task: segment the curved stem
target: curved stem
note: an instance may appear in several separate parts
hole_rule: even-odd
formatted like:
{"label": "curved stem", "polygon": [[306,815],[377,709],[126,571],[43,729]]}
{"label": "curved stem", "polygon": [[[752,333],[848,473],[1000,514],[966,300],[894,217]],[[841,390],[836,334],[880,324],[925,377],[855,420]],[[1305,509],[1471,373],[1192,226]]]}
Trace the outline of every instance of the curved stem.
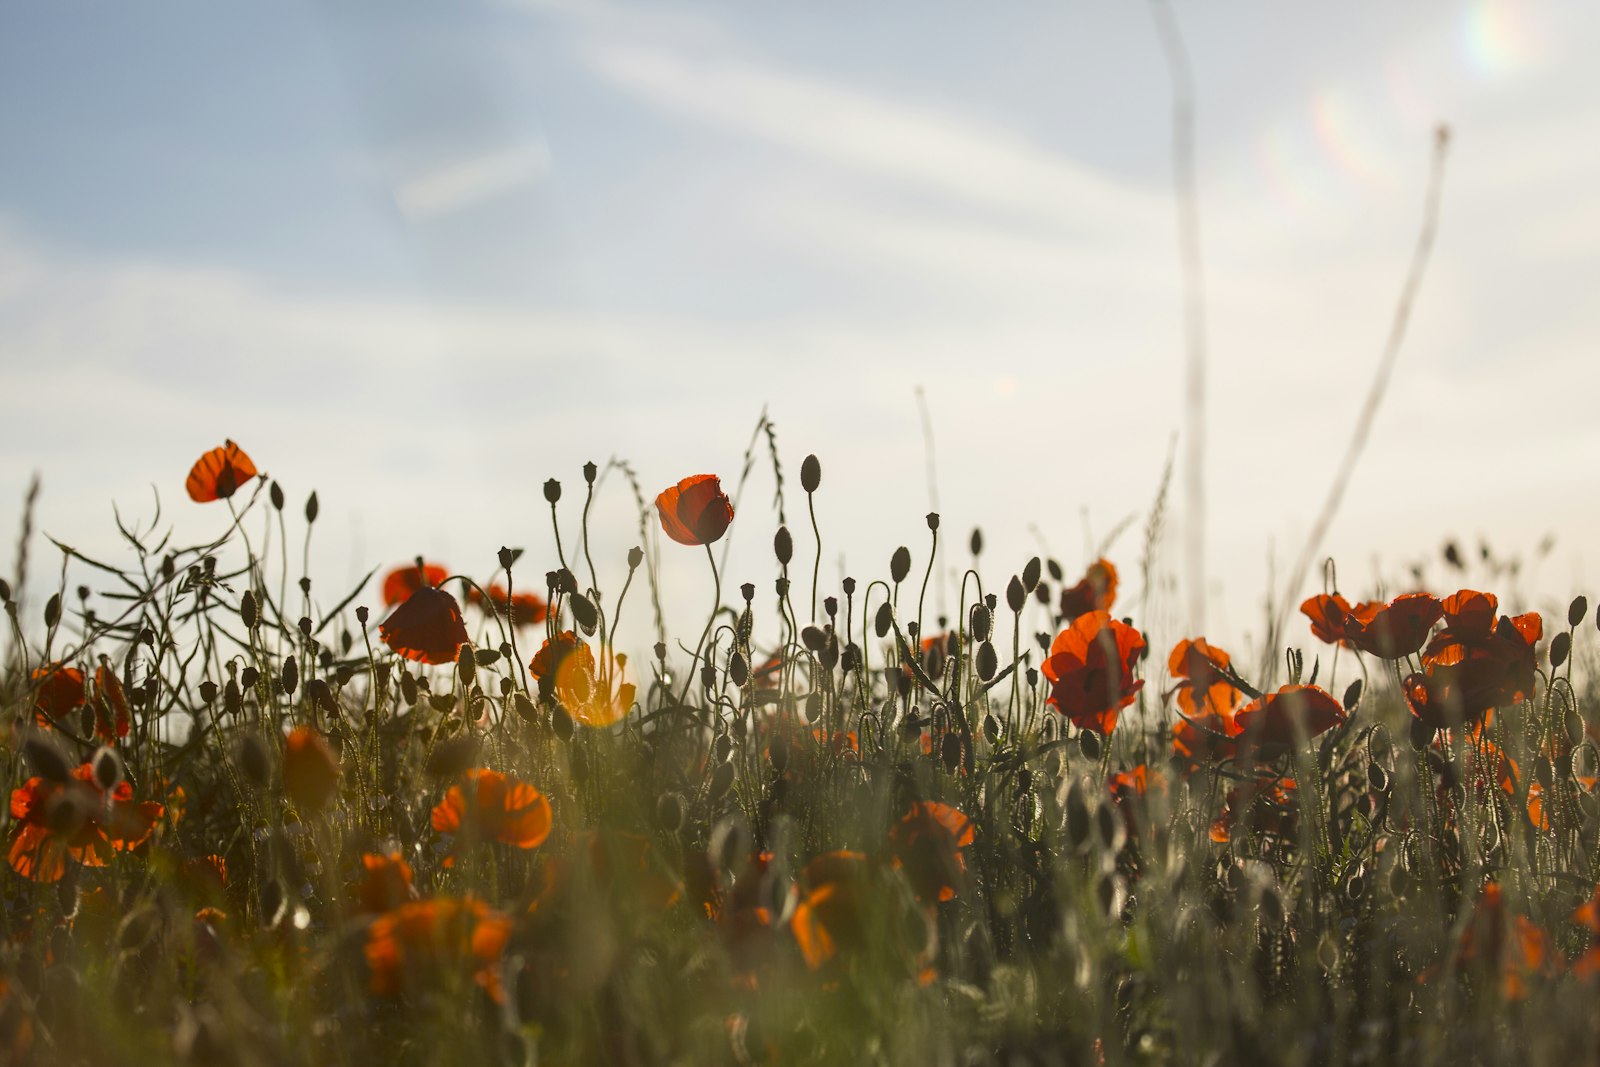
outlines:
{"label": "curved stem", "polygon": [[710,545],[706,543],[705,550],[714,578],[714,604],[706,626],[696,644],[688,669],[688,676],[677,700],[678,705],[684,705],[688,692],[694,681],[696,665],[700,656],[700,652],[712,630],[720,607],[720,577]]}

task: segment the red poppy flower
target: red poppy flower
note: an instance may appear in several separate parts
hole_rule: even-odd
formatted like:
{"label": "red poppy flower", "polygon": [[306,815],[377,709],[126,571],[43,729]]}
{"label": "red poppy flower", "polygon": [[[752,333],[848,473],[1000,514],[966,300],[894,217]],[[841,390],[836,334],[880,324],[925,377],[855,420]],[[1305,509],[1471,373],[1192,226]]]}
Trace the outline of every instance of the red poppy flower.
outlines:
{"label": "red poppy flower", "polygon": [[1561,961],[1547,932],[1522,914],[1509,914],[1501,887],[1495,882],[1489,882],[1484,887],[1474,905],[1472,914],[1459,939],[1455,957],[1457,966],[1482,970],[1495,978],[1506,1000],[1519,1000],[1528,996],[1530,979],[1537,975],[1553,976]]}
{"label": "red poppy flower", "polygon": [[438,588],[424,588],[416,591],[393,611],[379,626],[380,637],[393,651],[406,658],[428,664],[453,663],[456,659],[461,645],[469,640],[462,613],[455,599],[448,593]]}
{"label": "red poppy flower", "polygon": [[393,607],[404,603],[414,593],[422,589],[436,587],[448,579],[449,573],[444,566],[433,563],[424,563],[419,566],[414,564],[393,569],[385,575],[382,585],[382,598],[386,607]]}
{"label": "red poppy flower", "polygon": [[1342,645],[1348,648],[1355,648],[1354,642],[1350,638],[1350,631],[1354,625],[1354,610],[1343,595],[1336,593],[1317,595],[1306,600],[1299,608],[1310,620],[1312,635],[1325,643]]}
{"label": "red poppy flower", "polygon": [[1445,627],[1429,642],[1422,656],[1423,672],[1407,676],[1402,688],[1414,717],[1432,729],[1478,722],[1493,708],[1522,702],[1532,694],[1537,674],[1536,646],[1542,635],[1542,619],[1538,613],[1493,617],[1498,605],[1493,595],[1465,589],[1444,601]]}
{"label": "red poppy flower", "polygon": [[970,819],[954,807],[939,802],[923,801],[917,803],[889,832],[889,852],[893,865],[904,872],[918,901],[925,904],[952,900],[965,880],[966,867],[963,850],[974,841],[974,830]]}
{"label": "red poppy flower", "polygon": [[1084,576],[1075,586],[1061,590],[1059,605],[1060,615],[1069,622],[1084,614],[1095,611],[1109,611],[1115,601],[1118,579],[1116,568],[1107,560],[1102,558],[1090,564]]}
{"label": "red poppy flower", "polygon": [[340,770],[339,759],[318,732],[308,725],[293,729],[286,739],[282,770],[285,791],[299,810],[312,814],[319,812],[337,795]]}
{"label": "red poppy flower", "polygon": [[400,997],[419,990],[448,986],[449,975],[470,970],[473,981],[499,1003],[505,999],[497,965],[511,937],[511,919],[474,898],[459,899],[441,897],[405,903],[379,917],[369,926],[365,955],[371,975],[371,990],[377,996]]}
{"label": "red poppy flower", "polygon": [[384,913],[402,905],[414,897],[412,885],[412,869],[398,850],[387,854],[365,853],[362,857],[362,874],[355,888],[354,894],[359,910],[366,913]]}
{"label": "red poppy flower", "polygon": [[721,490],[719,477],[702,473],[688,477],[657,495],[656,503],[662,527],[670,538],[684,545],[709,545],[722,537],[734,515],[731,501]]}
{"label": "red poppy flower", "polygon": [[1179,641],[1169,657],[1169,671],[1178,682],[1176,688],[1177,703],[1188,719],[1230,715],[1241,695],[1222,671],[1232,663],[1228,652],[1208,644],[1203,637]]}
{"label": "red poppy flower", "polygon": [[1437,598],[1427,593],[1413,593],[1400,596],[1388,603],[1376,602],[1360,604],[1354,611],[1355,624],[1350,628],[1349,637],[1361,651],[1386,659],[1398,659],[1417,652],[1427,640],[1432,627],[1443,614],[1443,607]]}
{"label": "red poppy flower", "polygon": [[192,468],[186,481],[186,489],[191,499],[197,502],[207,502],[230,497],[251,478],[259,474],[251,458],[230,439],[221,446],[202,455]]}
{"label": "red poppy flower", "polygon": [[1145,800],[1152,790],[1163,796],[1167,793],[1167,780],[1157,771],[1151,770],[1143,763],[1132,769],[1115,773],[1108,782],[1108,791],[1113,802],[1120,811],[1129,837],[1134,838],[1139,836],[1141,815]]}
{"label": "red poppy flower", "polygon": [[35,776],[11,793],[10,809],[13,829],[7,861],[18,874],[39,882],[56,882],[64,875],[68,859],[88,867],[105,867],[112,853],[136,848],[148,838],[165,811],[161,804],[152,802],[134,803],[131,785],[122,781],[108,794],[97,786],[90,762],[75,769],[67,782],[52,782]]}
{"label": "red poppy flower", "polygon": [[1120,709],[1132,703],[1144,683],[1133,678],[1133,666],[1146,650],[1145,639],[1136,629],[1112,618],[1106,611],[1093,611],[1083,615],[1057,636],[1041,669],[1053,686],[1047,702],[1080,728],[1108,735],[1114,730]]}
{"label": "red poppy flower", "polygon": [[862,852],[838,851],[815,857],[803,871],[802,880],[806,887],[791,916],[790,927],[807,965],[812,970],[820,969],[842,950],[852,950],[866,943],[868,931],[867,916],[871,893],[869,866]]}
{"label": "red poppy flower", "polygon": [[1234,827],[1242,827],[1256,834],[1270,834],[1280,837],[1292,837],[1296,831],[1298,808],[1296,798],[1297,783],[1293,779],[1262,777],[1229,790],[1222,814],[1210,825],[1209,836],[1216,843],[1229,843]]}
{"label": "red poppy flower", "polygon": [[[486,591],[489,602],[496,612],[509,618],[513,626],[520,627],[536,625],[544,622],[548,613],[548,606],[545,600],[533,593],[523,592],[508,597],[506,588],[498,584],[491,584]],[[467,596],[475,602],[481,600],[481,594],[473,587]]]}
{"label": "red poppy flower", "polygon": [[34,669],[31,676],[37,688],[34,697],[36,711],[43,721],[60,719],[83,706],[85,699],[84,685],[85,677],[82,670],[56,663]]}
{"label": "red poppy flower", "polygon": [[1320,687],[1305,685],[1285,685],[1275,693],[1265,694],[1239,710],[1234,718],[1240,730],[1239,743],[1242,748],[1292,747],[1302,739],[1315,737],[1345,721],[1346,715],[1338,701]]}
{"label": "red poppy flower", "polygon": [[432,827],[440,833],[469,834],[479,839],[497,841],[523,849],[532,849],[543,843],[551,831],[552,813],[548,800],[533,786],[492,770],[476,768],[466,772],[462,782],[450,788],[441,802],[432,810]]}
{"label": "red poppy flower", "polygon": [[95,734],[107,742],[128,736],[131,724],[130,709],[123,686],[115,671],[108,665],[103,664],[96,669],[94,677],[95,707],[96,713]]}
{"label": "red poppy flower", "polygon": [[[575,721],[594,728],[612,725],[624,719],[632,709],[637,686],[625,680],[627,657],[622,654],[613,655],[602,647],[598,657],[587,643],[579,642],[557,664],[554,671],[553,691],[555,698]],[[542,692],[545,680],[540,678]]]}

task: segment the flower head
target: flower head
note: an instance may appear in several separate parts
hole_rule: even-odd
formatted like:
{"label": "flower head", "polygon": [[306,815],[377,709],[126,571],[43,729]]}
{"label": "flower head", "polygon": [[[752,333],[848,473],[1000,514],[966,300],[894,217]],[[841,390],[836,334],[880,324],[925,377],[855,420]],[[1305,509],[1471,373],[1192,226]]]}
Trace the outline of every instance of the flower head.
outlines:
{"label": "flower head", "polygon": [[719,477],[707,474],[689,476],[660,493],[656,499],[657,510],[663,529],[672,540],[685,545],[709,545],[722,537],[734,516],[731,501],[721,490]]}
{"label": "flower head", "polygon": [[1079,616],[1073,624],[1057,636],[1041,669],[1053,686],[1047,702],[1082,729],[1109,735],[1115,727],[1120,709],[1132,703],[1144,682],[1133,678],[1133,667],[1146,650],[1145,638],[1134,628],[1112,618],[1106,611],[1095,611]]}
{"label": "flower head", "polygon": [[231,497],[249,479],[257,476],[258,472],[251,458],[230,439],[221,446],[202,455],[193,466],[186,481],[186,489],[191,499],[197,502],[208,502]]}
{"label": "flower head", "polygon": [[1372,602],[1359,605],[1352,612],[1355,622],[1348,632],[1349,639],[1362,651],[1386,659],[1398,659],[1418,651],[1428,639],[1430,630],[1444,612],[1440,601],[1429,593],[1413,593],[1400,596],[1389,602]]}
{"label": "flower head", "polygon": [[432,811],[432,827],[440,833],[468,834],[479,839],[496,841],[524,849],[532,849],[543,843],[551,831],[552,815],[549,800],[531,785],[490,769],[476,768],[466,772],[461,782],[450,787],[443,799]]}
{"label": "flower head", "polygon": [[382,584],[382,598],[386,607],[393,607],[402,604],[419,590],[438,586],[448,578],[449,571],[441,564],[420,562],[415,564],[394,568],[385,575]]}
{"label": "flower head", "polygon": [[1102,558],[1089,565],[1083,578],[1074,586],[1062,589],[1059,602],[1059,612],[1065,621],[1070,622],[1080,616],[1093,611],[1109,611],[1115,602],[1118,580],[1116,568],[1107,560]]}
{"label": "flower head", "polygon": [[55,782],[34,776],[12,792],[10,806],[13,827],[8,857],[12,869],[22,876],[38,882],[57,882],[65,873],[68,860],[89,867],[104,867],[113,852],[135,848],[147,839],[164,813],[163,805],[154,802],[134,803],[131,785],[123,780],[108,793],[96,784],[91,763],[83,763],[66,782]]}
{"label": "flower head", "polygon": [[903,871],[918,900],[925,904],[953,899],[964,882],[966,866],[963,850],[975,840],[972,821],[956,807],[933,801],[920,801],[889,831],[889,851],[893,865]]}
{"label": "flower head", "polygon": [[454,597],[441,589],[428,587],[417,590],[394,610],[379,626],[380,637],[393,651],[408,659],[436,665],[455,661],[461,645],[469,640],[462,613]]}

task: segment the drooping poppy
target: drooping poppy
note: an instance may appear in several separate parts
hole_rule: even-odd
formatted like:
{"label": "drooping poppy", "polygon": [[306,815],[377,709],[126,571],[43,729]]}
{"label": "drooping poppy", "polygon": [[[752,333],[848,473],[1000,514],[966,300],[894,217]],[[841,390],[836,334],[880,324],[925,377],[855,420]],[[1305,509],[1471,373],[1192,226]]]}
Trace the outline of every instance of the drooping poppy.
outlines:
{"label": "drooping poppy", "polygon": [[364,952],[371,976],[371,991],[378,996],[397,998],[417,991],[449,985],[450,975],[470,972],[472,980],[499,1004],[504,998],[498,965],[511,935],[511,920],[476,898],[438,897],[404,903],[376,919],[369,928]]}
{"label": "drooping poppy", "polygon": [[1308,685],[1284,685],[1276,692],[1263,695],[1239,710],[1234,718],[1239,728],[1238,742],[1241,748],[1268,748],[1291,747],[1301,740],[1315,737],[1345,721],[1346,713],[1337,700],[1320,687]]}
{"label": "drooping poppy", "polygon": [[300,726],[291,731],[285,740],[282,773],[285,791],[299,810],[310,815],[319,812],[337,795],[340,770],[339,758],[315,729],[309,726]]}
{"label": "drooping poppy", "polygon": [[461,782],[452,786],[432,812],[431,823],[435,831],[503,843],[522,849],[532,849],[543,843],[549,835],[552,824],[552,812],[548,799],[530,784],[486,768],[475,768],[466,772]]}
{"label": "drooping poppy", "polygon": [[385,607],[392,607],[402,604],[419,590],[438,586],[448,578],[449,572],[442,564],[424,562],[395,568],[386,574],[382,583],[382,596]]}
{"label": "drooping poppy", "polygon": [[354,888],[353,895],[359,912],[375,914],[387,912],[404,904],[416,896],[412,886],[412,869],[398,850],[387,853],[363,853],[362,858],[362,872]]}
{"label": "drooping poppy", "polygon": [[124,688],[114,669],[103,663],[94,673],[95,719],[95,734],[107,742],[128,736],[131,724],[130,710]]}
{"label": "drooping poppy", "polygon": [[46,723],[60,719],[82,707],[85,703],[84,672],[78,668],[56,663],[35,668],[30,675],[36,687],[34,699],[36,711],[42,722]]}
{"label": "drooping poppy", "polygon": [[[542,597],[530,592],[520,592],[510,596],[503,585],[491,584],[486,591],[488,602],[497,613],[508,618],[514,627],[524,627],[544,623],[548,613],[548,605]],[[475,587],[468,592],[469,599],[476,603],[484,598]]]}
{"label": "drooping poppy", "polygon": [[655,500],[663,529],[671,539],[681,544],[695,546],[712,544],[723,536],[733,517],[732,503],[721,490],[719,477],[707,474],[689,476],[660,493]]}
{"label": "drooping poppy", "polygon": [[202,455],[193,466],[186,481],[186,489],[191,499],[197,502],[207,502],[229,498],[250,479],[258,475],[258,471],[252,460],[239,446],[229,439],[221,446]]}
{"label": "drooping poppy", "polygon": [[394,651],[405,658],[433,665],[455,662],[460,646],[470,641],[462,614],[455,598],[443,590],[429,587],[417,590],[394,610],[379,626],[380,637]]}
{"label": "drooping poppy", "polygon": [[1299,610],[1310,619],[1312,635],[1327,644],[1339,644],[1348,648],[1355,648],[1350,631],[1356,625],[1354,621],[1354,610],[1343,595],[1336,593],[1313,596],[1302,603]]}
{"label": "drooping poppy", "polygon": [[1360,650],[1384,659],[1398,659],[1417,652],[1427,640],[1432,627],[1443,616],[1443,605],[1431,594],[1418,592],[1400,596],[1387,603],[1374,602],[1358,605],[1353,612],[1354,624],[1348,628],[1348,636]]}
{"label": "drooping poppy", "polygon": [[1102,558],[1089,565],[1083,578],[1072,587],[1062,589],[1059,602],[1059,613],[1068,624],[1083,614],[1096,611],[1109,611],[1114,604],[1118,582],[1117,570],[1108,560]]}
{"label": "drooping poppy", "polygon": [[91,762],[75,769],[67,782],[53,782],[34,776],[11,793],[10,808],[13,829],[7,861],[18,874],[38,882],[56,882],[64,875],[68,859],[87,867],[105,867],[113,852],[136,848],[148,838],[165,811],[161,804],[153,802],[134,803],[131,784],[123,780],[108,795],[95,781]]}
{"label": "drooping poppy", "polygon": [[1132,703],[1144,682],[1133,677],[1133,667],[1146,650],[1145,639],[1136,629],[1112,618],[1106,611],[1093,611],[1083,615],[1057,636],[1040,671],[1053,685],[1047,702],[1080,728],[1108,736],[1115,727],[1120,709]]}
{"label": "drooping poppy", "polygon": [[974,829],[971,820],[957,808],[935,801],[920,801],[889,831],[889,853],[893,866],[904,873],[918,901],[927,904],[952,900],[965,881],[964,849],[974,841]]}

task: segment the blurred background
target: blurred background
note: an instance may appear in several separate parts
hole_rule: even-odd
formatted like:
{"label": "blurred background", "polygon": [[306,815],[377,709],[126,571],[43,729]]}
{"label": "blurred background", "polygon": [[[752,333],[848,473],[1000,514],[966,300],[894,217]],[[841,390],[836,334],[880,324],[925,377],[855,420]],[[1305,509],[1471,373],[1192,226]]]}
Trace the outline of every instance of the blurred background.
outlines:
{"label": "blurred background", "polygon": [[[801,561],[812,557],[797,469],[808,451],[822,459],[823,582],[882,576],[895,545],[911,545],[920,575],[935,494],[954,568],[980,525],[991,588],[1046,549],[1074,576],[1101,546],[1123,572],[1124,605],[1139,596],[1146,521],[1170,456],[1178,454],[1148,624],[1185,625],[1183,280],[1172,178],[1172,82],[1149,5],[1103,0],[1014,5],[659,2],[86,4],[63,2],[0,7],[0,570],[9,574],[28,481],[42,477],[35,527],[87,552],[123,560],[111,513],[149,524],[157,496],[181,543],[217,535],[228,517],[183,495],[193,460],[231,436],[288,492],[291,515],[313,488],[321,501],[312,558],[325,604],[372,565],[423,555],[487,579],[499,545],[526,546],[528,579],[555,565],[543,480],[564,481],[563,538],[575,537],[584,461],[628,460],[649,494],[699,471],[720,474],[731,493],[763,408],[777,427]],[[1372,436],[1326,542],[1346,593],[1406,592],[1416,560],[1439,593],[1475,581],[1534,608],[1560,604],[1582,588],[1600,515],[1592,475],[1600,466],[1600,302],[1600,9],[1534,0],[1299,6],[1221,1],[1174,5],[1192,59],[1208,330],[1204,632],[1247,642],[1307,538],[1376,367],[1421,218],[1435,124],[1454,130],[1435,256]],[[749,579],[770,590],[773,482],[763,446],[734,524],[725,590]],[[613,596],[638,533],[632,494],[615,470],[605,476],[591,522],[601,587]],[[711,599],[702,553],[664,541],[660,548],[675,631],[691,643]],[[1523,561],[1518,576],[1454,575],[1437,561],[1446,540]],[[53,588],[58,557],[36,537],[32,582]],[[932,487],[917,388],[925,398],[936,474]]]}

